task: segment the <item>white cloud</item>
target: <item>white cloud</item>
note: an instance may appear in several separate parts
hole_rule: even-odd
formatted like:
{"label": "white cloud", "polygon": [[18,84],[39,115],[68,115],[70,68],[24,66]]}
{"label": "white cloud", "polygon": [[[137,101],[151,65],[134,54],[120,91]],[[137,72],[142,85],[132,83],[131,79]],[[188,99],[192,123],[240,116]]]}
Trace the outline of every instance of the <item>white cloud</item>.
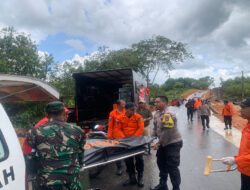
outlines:
{"label": "white cloud", "polygon": [[69,45],[78,50],[84,51],[86,49],[85,46],[84,46],[82,41],[80,40],[67,40],[66,39],[65,44]]}
{"label": "white cloud", "polygon": [[[150,38],[154,34],[158,35],[163,35],[172,39],[188,43],[196,58],[176,66],[176,70],[169,72],[174,77],[180,77],[184,75],[196,77],[201,77],[205,74],[217,77],[239,76],[242,69],[247,70],[250,65],[250,26],[248,22],[250,19],[249,0],[234,1],[232,0],[194,0],[190,1],[182,0],[144,0],[140,1],[136,0],[118,0],[114,1],[106,0],[97,0],[87,1],[71,0],[73,1],[63,0],[59,1],[55,0],[23,0],[21,4],[19,0],[0,0],[0,26],[13,26],[19,30],[31,33],[33,39],[37,41],[45,40],[47,35],[63,32],[71,36],[74,39],[64,42],[79,50],[84,50],[85,46],[77,37],[83,37],[95,43],[106,45],[114,49],[128,46],[142,39]],[[80,56],[76,56],[72,59],[78,59],[82,61]],[[155,80],[160,83],[162,78]]]}

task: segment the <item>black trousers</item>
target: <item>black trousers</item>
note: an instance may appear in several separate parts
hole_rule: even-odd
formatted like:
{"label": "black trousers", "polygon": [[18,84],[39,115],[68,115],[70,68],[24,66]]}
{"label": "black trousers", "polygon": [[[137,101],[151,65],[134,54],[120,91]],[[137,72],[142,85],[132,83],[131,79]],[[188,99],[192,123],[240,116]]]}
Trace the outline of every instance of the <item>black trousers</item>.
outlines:
{"label": "black trousers", "polygon": [[116,165],[118,169],[122,168],[122,164],[121,161],[118,161],[117,160]]}
{"label": "black trousers", "polygon": [[166,181],[169,174],[171,182],[173,186],[173,189],[178,189],[181,182],[181,177],[180,172],[178,167],[180,164],[180,151],[182,147],[183,143],[182,141],[168,145],[164,147],[160,146],[157,152],[157,163],[160,173],[159,175],[161,180],[162,180]]}
{"label": "black trousers", "polygon": [[189,119],[193,120],[193,110],[191,109],[187,109],[187,113],[188,121]]}
{"label": "black trousers", "polygon": [[201,115],[201,119],[203,128],[205,128],[205,126],[209,127],[209,116],[207,115]]}
{"label": "black trousers", "polygon": [[227,126],[228,124],[230,129],[232,125],[232,116],[224,116],[224,121],[227,129]]}
{"label": "black trousers", "polygon": [[143,156],[141,153],[140,155],[136,155],[136,156],[125,159],[126,167],[127,167],[127,171],[129,175],[134,175],[135,173],[135,167],[138,173],[143,173],[144,169],[144,163]]}
{"label": "black trousers", "polygon": [[247,176],[243,174],[241,174],[241,190],[250,190],[250,176]]}

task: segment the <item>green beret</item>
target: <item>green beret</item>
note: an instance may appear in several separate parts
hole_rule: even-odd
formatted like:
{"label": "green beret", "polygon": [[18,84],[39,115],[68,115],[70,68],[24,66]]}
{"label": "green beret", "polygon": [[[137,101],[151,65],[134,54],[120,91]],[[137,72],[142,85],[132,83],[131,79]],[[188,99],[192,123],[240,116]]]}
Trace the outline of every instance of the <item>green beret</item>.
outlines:
{"label": "green beret", "polygon": [[47,113],[54,113],[64,110],[64,106],[65,107],[63,103],[59,101],[53,101],[55,102],[51,102],[47,104],[45,111]]}

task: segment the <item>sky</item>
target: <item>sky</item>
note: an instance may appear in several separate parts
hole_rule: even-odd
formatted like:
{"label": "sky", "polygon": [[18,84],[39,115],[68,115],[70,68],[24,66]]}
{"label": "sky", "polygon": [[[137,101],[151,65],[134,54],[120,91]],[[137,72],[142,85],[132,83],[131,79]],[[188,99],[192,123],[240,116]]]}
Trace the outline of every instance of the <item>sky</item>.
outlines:
{"label": "sky", "polygon": [[[129,47],[133,43],[139,42],[141,40],[150,38],[154,35],[161,35],[173,40],[188,43],[187,47],[192,53],[194,58],[177,65],[168,75],[173,78],[184,77],[200,78],[206,76],[214,77],[216,86],[220,85],[220,77],[224,80],[240,76],[243,70],[245,76],[250,76],[250,0],[244,0],[153,0],[59,0],[21,0],[0,0],[0,28],[12,26],[19,31],[31,34],[31,38],[37,42],[39,52],[47,52],[52,54],[56,62],[62,63],[66,60],[75,60],[83,61],[87,55],[94,53],[99,47],[104,45],[112,49],[117,49]],[[156,78],[156,83],[160,84],[164,83],[168,76],[161,71]]]}

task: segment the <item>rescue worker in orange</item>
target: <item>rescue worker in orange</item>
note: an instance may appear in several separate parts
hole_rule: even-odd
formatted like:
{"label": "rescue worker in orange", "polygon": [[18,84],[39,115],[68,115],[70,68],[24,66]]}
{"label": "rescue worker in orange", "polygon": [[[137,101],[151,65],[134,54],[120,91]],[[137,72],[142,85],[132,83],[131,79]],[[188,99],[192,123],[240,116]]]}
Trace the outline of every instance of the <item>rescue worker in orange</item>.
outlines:
{"label": "rescue worker in orange", "polygon": [[195,102],[194,106],[196,110],[197,110],[202,103],[200,98]]}
{"label": "rescue worker in orange", "polygon": [[227,157],[221,159],[224,164],[232,166],[232,165],[237,164],[238,169],[241,174],[241,190],[249,190],[250,188],[250,97],[249,97],[239,104],[241,107],[241,117],[248,120],[242,132],[241,142],[238,155],[233,157]]}
{"label": "rescue worker in orange", "polygon": [[[121,137],[127,137],[132,136],[141,137],[143,133],[144,129],[144,122],[142,116],[136,113],[135,112],[136,108],[134,104],[135,103],[127,103],[125,107],[126,111],[124,115],[123,113],[119,118],[118,116],[117,125],[120,131]],[[143,177],[144,166],[143,155],[141,154],[136,156],[125,159],[128,174],[130,178],[123,183],[124,186],[129,185],[134,185],[137,183],[139,187],[143,187],[144,186]],[[135,166],[138,174],[137,178],[136,180],[135,171]],[[136,160],[136,164],[135,165],[134,160]]]}
{"label": "rescue worker in orange", "polygon": [[[108,132],[107,137],[109,138],[116,139],[120,139],[121,137],[118,129],[117,128],[116,122],[118,117],[123,114],[125,113],[125,106],[126,104],[124,100],[118,100],[116,104],[117,104],[117,109],[115,109],[111,112],[110,112],[109,116],[108,127]],[[122,166],[121,161],[117,161],[116,163],[117,169],[117,175],[122,175]]]}
{"label": "rescue worker in orange", "polygon": [[230,130],[232,126],[232,121],[233,109],[232,105],[229,104],[228,100],[224,100],[224,107],[222,111],[222,115],[224,116],[225,127],[224,130],[227,130],[228,129],[228,125]]}
{"label": "rescue worker in orange", "polygon": [[197,116],[199,120],[200,118],[200,111],[198,109],[199,107],[202,103],[201,98],[197,98],[199,99],[194,103],[194,107],[197,111]]}

